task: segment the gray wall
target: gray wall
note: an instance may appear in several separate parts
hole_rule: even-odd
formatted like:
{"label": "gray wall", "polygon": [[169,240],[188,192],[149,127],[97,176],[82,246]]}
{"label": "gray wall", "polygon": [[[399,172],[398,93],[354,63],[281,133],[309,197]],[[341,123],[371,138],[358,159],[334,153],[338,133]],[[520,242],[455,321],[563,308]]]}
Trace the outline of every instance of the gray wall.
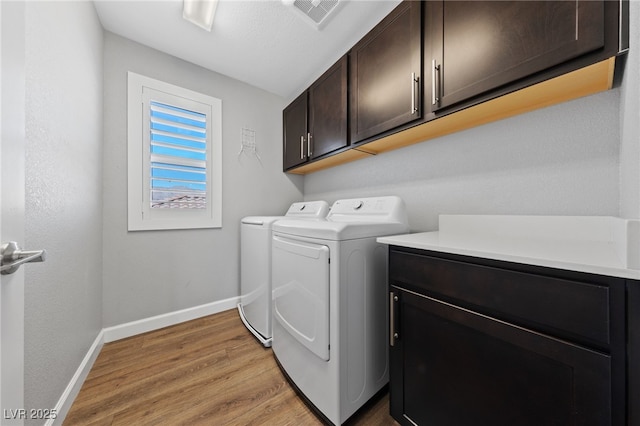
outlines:
{"label": "gray wall", "polygon": [[[103,279],[104,309],[104,326],[107,327],[233,297],[239,296],[239,221],[246,215],[278,215],[283,213],[293,201],[302,199],[302,177],[285,175],[281,171],[282,109],[285,105],[281,98],[219,74],[212,72],[107,32],[105,36],[104,173],[104,272]],[[222,99],[223,132],[223,229],[127,232],[126,129],[126,92],[127,70]],[[262,163],[256,157],[243,154],[239,156],[242,126],[256,130],[256,144]]]}
{"label": "gray wall", "polygon": [[305,197],[332,200],[339,198],[391,194],[401,196],[408,205],[410,227],[414,232],[438,229],[438,214],[528,214],[551,215],[618,215],[619,89],[603,93],[475,128],[309,175],[305,179]]}
{"label": "gray wall", "polygon": [[[29,249],[47,248],[48,260],[25,269],[25,408],[53,409],[102,327],[102,69],[103,31],[91,2],[26,2],[26,181],[25,247]],[[41,419],[26,424],[43,424]]]}
{"label": "gray wall", "polygon": [[626,68],[621,88],[621,136],[620,159],[621,164],[620,183],[621,202],[620,215],[626,218],[640,218],[640,49],[640,1],[630,1],[630,50],[627,56]]}

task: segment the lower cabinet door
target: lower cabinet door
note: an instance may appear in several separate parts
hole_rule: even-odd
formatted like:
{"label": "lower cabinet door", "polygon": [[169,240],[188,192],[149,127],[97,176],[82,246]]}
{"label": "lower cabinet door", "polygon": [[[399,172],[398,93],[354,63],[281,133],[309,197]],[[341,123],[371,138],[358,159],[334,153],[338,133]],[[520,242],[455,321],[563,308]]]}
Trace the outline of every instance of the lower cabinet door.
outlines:
{"label": "lower cabinet door", "polygon": [[393,294],[398,297],[394,309],[393,329],[397,334],[390,347],[391,377],[391,414],[400,424],[437,425],[611,425],[611,361],[610,356],[516,326],[425,296],[391,287]]}

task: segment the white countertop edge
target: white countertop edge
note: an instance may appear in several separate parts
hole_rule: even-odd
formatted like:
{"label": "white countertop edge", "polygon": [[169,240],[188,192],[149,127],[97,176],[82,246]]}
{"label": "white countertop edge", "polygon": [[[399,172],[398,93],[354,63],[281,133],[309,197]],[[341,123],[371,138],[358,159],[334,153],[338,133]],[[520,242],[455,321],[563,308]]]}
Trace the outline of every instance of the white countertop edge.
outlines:
{"label": "white countertop edge", "polygon": [[493,252],[489,250],[483,250],[466,248],[458,245],[454,246],[440,243],[439,232],[428,232],[381,237],[377,238],[377,242],[384,244],[461,255],[531,265],[609,276],[629,279],[640,280],[640,270],[624,268],[611,267],[581,263],[570,262],[545,258],[524,256],[508,254],[501,252]]}

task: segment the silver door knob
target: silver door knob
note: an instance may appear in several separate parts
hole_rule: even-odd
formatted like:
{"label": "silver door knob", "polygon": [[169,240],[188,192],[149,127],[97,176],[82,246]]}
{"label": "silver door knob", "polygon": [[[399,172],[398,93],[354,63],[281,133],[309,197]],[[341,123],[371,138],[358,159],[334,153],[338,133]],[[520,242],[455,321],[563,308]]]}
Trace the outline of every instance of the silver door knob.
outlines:
{"label": "silver door knob", "polygon": [[46,250],[29,251],[20,249],[20,248],[16,242],[10,241],[12,242],[3,243],[0,250],[0,274],[5,275],[11,274],[17,271],[22,264],[33,262],[44,262],[46,258]]}

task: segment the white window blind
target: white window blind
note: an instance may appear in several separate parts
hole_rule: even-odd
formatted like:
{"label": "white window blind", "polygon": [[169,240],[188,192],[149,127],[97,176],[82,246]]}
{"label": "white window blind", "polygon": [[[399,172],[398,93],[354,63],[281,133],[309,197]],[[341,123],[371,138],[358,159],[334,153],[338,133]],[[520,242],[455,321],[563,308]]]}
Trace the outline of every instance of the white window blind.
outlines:
{"label": "white window blind", "polygon": [[129,72],[128,103],[128,220],[128,230],[179,229],[221,227],[222,178],[221,119],[221,100]]}
{"label": "white window blind", "polygon": [[207,126],[206,115],[201,113],[157,102],[151,100],[149,109],[150,113],[150,200],[152,208],[177,208],[200,209],[206,208],[207,192],[207,164],[206,160],[207,140]]}

